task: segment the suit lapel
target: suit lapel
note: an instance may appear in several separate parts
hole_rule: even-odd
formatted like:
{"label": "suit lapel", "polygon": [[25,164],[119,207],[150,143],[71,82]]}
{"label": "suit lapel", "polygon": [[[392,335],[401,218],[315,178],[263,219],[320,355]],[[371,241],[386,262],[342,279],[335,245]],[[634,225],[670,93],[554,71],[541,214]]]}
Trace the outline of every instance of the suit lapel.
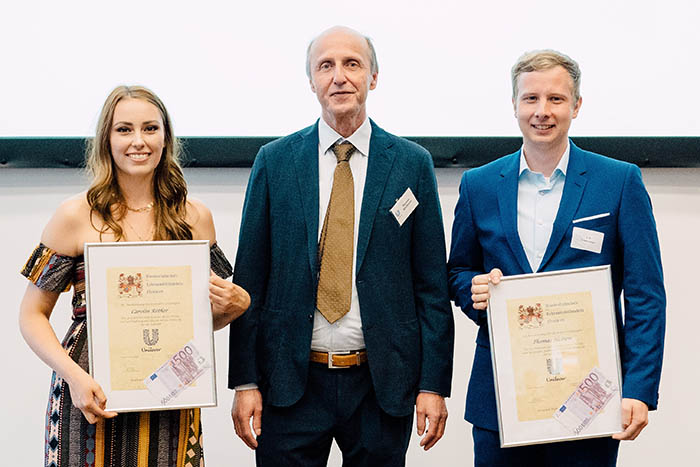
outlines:
{"label": "suit lapel", "polygon": [[559,208],[555,219],[551,236],[542,261],[538,270],[543,270],[553,255],[568,229],[572,221],[580,203],[587,181],[586,175],[585,154],[570,141],[570,156],[564,188]]}
{"label": "suit lapel", "polygon": [[312,272],[317,272],[318,252],[319,180],[318,155],[318,120],[315,124],[299,134],[291,144],[295,168],[299,187],[307,233],[307,243],[309,263]]}
{"label": "suit lapel", "polygon": [[370,120],[372,127],[372,132],[370,142],[370,152],[368,156],[368,164],[363,195],[358,232],[356,271],[360,270],[367,248],[379,202],[384,191],[387,179],[396,155],[390,149],[393,143],[387,133]]}
{"label": "suit lapel", "polygon": [[522,245],[517,229],[517,203],[520,151],[511,155],[501,172],[500,177],[498,190],[498,201],[502,226],[504,232],[509,245],[523,272],[529,274],[532,270]]}

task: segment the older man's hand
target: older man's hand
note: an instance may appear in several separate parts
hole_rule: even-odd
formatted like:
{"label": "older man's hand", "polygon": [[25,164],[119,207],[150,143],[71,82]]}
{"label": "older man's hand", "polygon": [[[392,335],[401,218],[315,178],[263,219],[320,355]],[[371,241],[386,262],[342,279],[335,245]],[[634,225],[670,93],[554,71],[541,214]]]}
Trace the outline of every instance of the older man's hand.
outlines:
{"label": "older man's hand", "polygon": [[[231,410],[231,415],[234,426],[235,433],[244,441],[246,445],[252,449],[256,449],[258,445],[257,438],[261,433],[262,396],[258,389],[247,389],[245,390],[236,390]],[[251,417],[252,419],[252,431],[251,428]]]}
{"label": "older man's hand", "polygon": [[[420,446],[426,451],[435,445],[444,434],[448,413],[445,402],[444,397],[438,394],[421,392],[417,397],[416,404],[417,434],[420,436],[426,435],[421,439]],[[428,427],[426,433],[426,423],[427,421]]]}

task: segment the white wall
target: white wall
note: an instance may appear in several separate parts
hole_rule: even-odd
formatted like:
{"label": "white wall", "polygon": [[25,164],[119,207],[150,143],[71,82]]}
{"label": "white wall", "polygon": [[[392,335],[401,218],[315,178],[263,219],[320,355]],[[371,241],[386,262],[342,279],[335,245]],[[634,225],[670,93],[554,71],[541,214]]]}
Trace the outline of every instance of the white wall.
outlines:
{"label": "white wall", "polygon": [[[698,458],[695,444],[700,437],[700,428],[693,422],[699,414],[696,388],[700,385],[699,360],[695,346],[700,322],[697,303],[697,266],[700,262],[700,169],[649,169],[642,172],[653,201],[661,243],[668,299],[667,342],[661,388],[660,410],[651,414],[651,421],[637,441],[623,443],[619,465],[639,467],[665,465],[681,466],[692,465]],[[78,171],[67,169],[0,169],[0,244],[4,246],[0,268],[0,289],[5,306],[0,318],[0,340],[3,344],[3,421],[0,425],[0,439],[4,448],[3,465],[20,466],[41,465],[43,452],[44,414],[48,395],[50,371],[23,342],[17,327],[17,311],[27,281],[18,272],[38,240],[44,225],[61,200],[85,188],[86,181]],[[470,465],[472,458],[471,426],[462,419],[466,386],[473,356],[476,327],[460,312],[456,311],[456,340],[453,397],[448,399],[449,419],[445,437],[428,454],[419,449],[418,439],[411,440],[407,465],[419,467]],[[219,243],[230,259],[234,258],[242,203],[249,170],[245,169],[188,169],[186,173],[192,195],[204,201],[214,213]],[[230,465],[254,465],[253,454],[234,434],[228,413],[233,393],[226,389],[228,330],[216,334],[217,367],[220,406],[204,410],[205,451],[208,465],[215,467]],[[448,243],[461,170],[439,169],[437,173]],[[61,338],[70,319],[70,294],[63,294],[55,308],[52,323]],[[334,449],[330,465],[340,466],[338,452]]]}
{"label": "white wall", "polygon": [[285,135],[306,125],[320,113],[303,70],[307,42],[328,26],[342,24],[354,27],[375,39],[380,69],[378,88],[370,95],[372,116],[388,130],[401,135],[451,135],[456,136],[517,135],[510,100],[509,70],[517,57],[527,50],[554,47],[578,59],[583,71],[584,108],[572,131],[579,136],[630,135],[698,135],[700,98],[697,88],[700,3],[695,0],[591,0],[571,2],[499,0],[474,2],[463,0],[355,0],[351,2],[262,0],[246,1],[121,0],[117,3],[97,0],[37,0],[3,1],[0,22],[3,71],[0,75],[0,135],[92,135],[100,104],[114,85],[140,83],[153,88],[168,105],[179,136],[256,135]]}

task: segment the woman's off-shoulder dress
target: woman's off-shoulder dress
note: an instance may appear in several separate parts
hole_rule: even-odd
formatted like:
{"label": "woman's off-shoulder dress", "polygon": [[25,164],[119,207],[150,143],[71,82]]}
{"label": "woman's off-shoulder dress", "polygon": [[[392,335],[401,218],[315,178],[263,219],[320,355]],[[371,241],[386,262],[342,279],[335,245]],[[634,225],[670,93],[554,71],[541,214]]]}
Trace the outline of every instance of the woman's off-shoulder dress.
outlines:
{"label": "woman's off-shoulder dress", "polygon": [[[202,435],[199,409],[188,409],[122,413],[112,419],[102,419],[90,425],[80,411],[73,406],[69,389],[66,382],[54,372],[52,378],[46,417],[45,448],[45,467],[203,467]],[[41,243],[32,253],[21,273],[41,289],[59,293],[73,289],[72,308],[72,323],[62,342],[64,348],[72,359],[88,372],[88,365],[84,262],[82,257],[62,256]],[[231,265],[217,245],[212,245],[210,252],[212,270],[221,277],[226,278],[232,274]]]}

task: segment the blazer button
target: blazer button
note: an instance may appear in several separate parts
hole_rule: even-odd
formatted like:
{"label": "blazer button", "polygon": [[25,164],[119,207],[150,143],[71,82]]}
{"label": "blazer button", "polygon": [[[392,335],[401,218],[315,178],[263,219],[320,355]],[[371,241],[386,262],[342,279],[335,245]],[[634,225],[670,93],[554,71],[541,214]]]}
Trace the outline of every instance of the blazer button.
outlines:
{"label": "blazer button", "polygon": [[309,314],[308,317],[310,321],[313,321],[313,314]]}

